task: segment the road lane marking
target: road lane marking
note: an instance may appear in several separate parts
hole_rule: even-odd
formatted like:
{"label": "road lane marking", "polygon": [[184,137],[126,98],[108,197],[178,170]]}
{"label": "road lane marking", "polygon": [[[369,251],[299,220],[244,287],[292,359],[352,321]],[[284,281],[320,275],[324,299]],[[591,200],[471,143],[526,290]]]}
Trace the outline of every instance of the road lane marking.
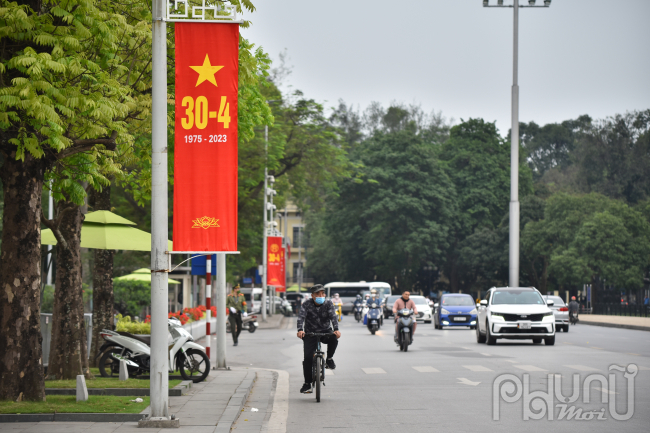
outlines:
{"label": "road lane marking", "polygon": [[547,371],[547,370],[531,365],[513,365],[513,367],[526,371],[532,372],[537,371]]}
{"label": "road lane marking", "polygon": [[422,373],[438,372],[440,371],[431,366],[414,366],[416,367],[411,367],[415,370]]}
{"label": "road lane marking", "polygon": [[518,361],[512,360],[504,360],[506,361],[514,364],[517,363],[518,363]]}
{"label": "road lane marking", "polygon": [[599,350],[603,350],[605,349],[598,347],[592,346],[590,348]]}
{"label": "road lane marking", "polygon": [[647,371],[650,370],[650,368],[643,366],[639,366],[639,370],[643,370]]}
{"label": "road lane marking", "polygon": [[463,365],[463,367],[471,371],[478,372],[483,372],[490,371],[490,372],[494,370],[492,370],[486,367],[479,365]]}
{"label": "road lane marking", "polygon": [[461,382],[457,382],[459,383],[472,386],[476,386],[482,382],[473,382],[466,378],[456,378]]}
{"label": "road lane marking", "polygon": [[367,374],[386,374],[386,370],[385,372],[382,368],[362,368],[363,371]]}
{"label": "road lane marking", "polygon": [[493,356],[491,354],[487,353],[480,353],[481,355],[488,356]]}
{"label": "road lane marking", "polygon": [[634,353],[628,353],[628,355],[641,356],[640,354]]}
{"label": "road lane marking", "polygon": [[599,371],[598,369],[582,365],[565,365],[565,367],[570,367],[568,368],[574,369],[580,371]]}

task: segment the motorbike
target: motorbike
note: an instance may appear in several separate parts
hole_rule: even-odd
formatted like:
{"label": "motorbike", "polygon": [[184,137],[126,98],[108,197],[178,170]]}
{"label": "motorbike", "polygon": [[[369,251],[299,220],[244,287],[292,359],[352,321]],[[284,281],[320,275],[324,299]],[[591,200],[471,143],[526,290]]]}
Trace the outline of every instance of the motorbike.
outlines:
{"label": "motorbike", "polygon": [[408,346],[412,343],[412,339],[415,321],[413,317],[413,310],[409,309],[402,309],[397,312],[396,320],[398,329],[396,342],[400,348],[400,351],[408,352]]}
{"label": "motorbike", "polygon": [[359,322],[362,320],[363,316],[362,311],[363,311],[363,307],[362,302],[358,301],[356,303],[355,301],[353,308],[356,321]]}
{"label": "motorbike", "polygon": [[242,318],[242,329],[247,329],[250,333],[254,333],[257,329],[259,325],[257,321],[257,316],[255,315],[250,315],[250,314],[246,317]]}
{"label": "motorbike", "polygon": [[[570,314],[570,323],[571,325],[575,325],[579,322],[578,313],[579,312],[575,312],[575,313]],[[568,328],[568,327],[564,329],[567,330]]]}
{"label": "motorbike", "polygon": [[376,331],[381,327],[383,321],[381,309],[379,304],[373,301],[369,306],[367,317],[367,326],[372,335],[375,335]]}
{"label": "motorbike", "polygon": [[[95,359],[99,357],[99,370],[102,377],[109,377],[119,374],[121,360],[125,362],[130,376],[136,376],[150,373],[150,336],[140,336],[131,334],[127,332],[119,332],[103,329],[100,334],[105,341]],[[168,330],[172,340],[168,344],[169,364],[169,372],[179,371],[184,380],[191,380],[196,384],[206,379],[210,371],[210,361],[204,347],[194,342],[192,335],[182,327],[181,322],[174,318],[168,318]]]}

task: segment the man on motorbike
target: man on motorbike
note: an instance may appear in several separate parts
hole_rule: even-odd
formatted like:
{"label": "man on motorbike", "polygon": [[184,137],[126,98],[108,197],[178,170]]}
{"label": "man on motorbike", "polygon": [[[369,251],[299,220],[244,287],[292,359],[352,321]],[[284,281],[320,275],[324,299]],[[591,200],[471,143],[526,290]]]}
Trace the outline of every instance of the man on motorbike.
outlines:
{"label": "man on motorbike", "polygon": [[339,323],[341,321],[342,315],[342,308],[343,304],[338,293],[335,293],[332,298],[332,302],[335,308],[335,311],[337,315]]}
{"label": "man on motorbike", "polygon": [[[398,331],[398,321],[397,312],[403,309],[409,309],[413,310],[414,317],[417,317],[418,312],[414,302],[408,298],[411,296],[409,291],[403,292],[401,297],[397,299],[393,306],[393,313],[395,317],[395,336],[394,338],[397,343]],[[412,339],[417,326],[417,322],[418,321],[414,320],[413,325],[413,333],[411,337]]]}
{"label": "man on motorbike", "polygon": [[370,296],[370,297],[366,299],[366,303],[368,306],[372,304],[373,302],[377,304],[380,304],[380,301],[378,297],[378,293],[376,289],[371,289]]}
{"label": "man on motorbike", "polygon": [[242,329],[242,313],[246,318],[247,312],[246,314],[245,300],[244,295],[240,293],[240,286],[236,285],[227,297],[226,307],[230,310],[229,318],[231,334],[233,338],[234,346],[238,346],[238,337]]}
{"label": "man on motorbike", "polygon": [[570,319],[571,319],[577,314],[579,309],[579,305],[577,301],[575,296],[572,296],[570,301],[568,305]]}
{"label": "man on motorbike", "polygon": [[333,359],[341,334],[338,328],[338,322],[333,303],[325,300],[325,289],[321,284],[311,287],[311,298],[303,304],[298,317],[297,324],[297,337],[303,340],[304,356],[303,365],[304,383],[300,391],[302,393],[310,393],[313,380],[312,370],[313,366],[313,359],[317,346],[317,337],[313,336],[306,336],[305,333],[328,333],[333,331],[333,335],[327,337],[321,338],[321,342],[327,345],[327,349],[326,368],[334,370],[336,366]]}

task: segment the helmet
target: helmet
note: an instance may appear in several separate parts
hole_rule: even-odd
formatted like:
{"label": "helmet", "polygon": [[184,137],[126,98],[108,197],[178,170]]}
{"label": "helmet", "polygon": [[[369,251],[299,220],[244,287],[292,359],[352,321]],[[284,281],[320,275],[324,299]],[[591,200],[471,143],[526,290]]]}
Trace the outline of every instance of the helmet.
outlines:
{"label": "helmet", "polygon": [[572,300],[576,300],[576,297],[574,296],[571,297]]}
{"label": "helmet", "polygon": [[340,294],[336,293],[335,292],[334,297],[339,297],[339,295]]}
{"label": "helmet", "polygon": [[356,297],[357,299],[361,299],[361,295],[359,294],[357,294]]}
{"label": "helmet", "polygon": [[377,290],[375,289],[371,289],[370,293],[372,294],[370,295],[375,295],[377,294]]}

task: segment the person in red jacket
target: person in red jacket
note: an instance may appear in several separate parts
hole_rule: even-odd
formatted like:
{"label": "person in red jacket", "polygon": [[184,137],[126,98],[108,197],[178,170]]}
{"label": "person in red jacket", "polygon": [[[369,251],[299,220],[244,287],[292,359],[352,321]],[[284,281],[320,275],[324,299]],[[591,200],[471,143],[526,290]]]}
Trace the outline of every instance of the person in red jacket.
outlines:
{"label": "person in red jacket", "polygon": [[406,291],[402,293],[401,298],[397,299],[393,306],[393,313],[395,317],[395,341],[397,341],[398,326],[397,321],[397,311],[404,309],[412,309],[414,315],[413,334],[414,334],[417,326],[417,322],[415,318],[418,314],[416,306],[412,299],[410,301],[410,292]]}

